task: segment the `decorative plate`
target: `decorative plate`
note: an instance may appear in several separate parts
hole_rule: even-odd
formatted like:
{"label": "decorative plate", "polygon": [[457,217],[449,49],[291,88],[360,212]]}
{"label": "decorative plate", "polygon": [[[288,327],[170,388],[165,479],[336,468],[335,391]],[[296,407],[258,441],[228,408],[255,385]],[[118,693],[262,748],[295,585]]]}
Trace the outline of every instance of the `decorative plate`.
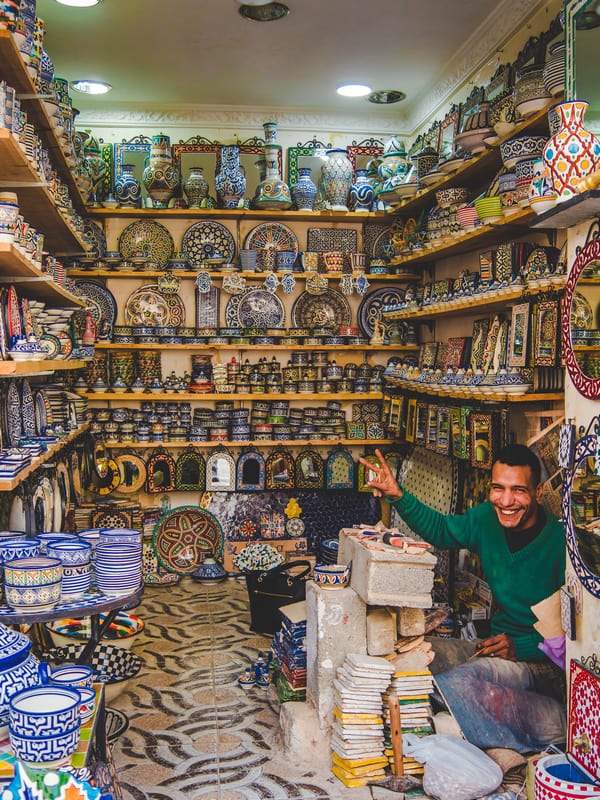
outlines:
{"label": "decorative plate", "polygon": [[9,337],[9,339],[11,346],[16,338],[20,337],[23,333],[18,299],[15,287],[11,285],[8,290],[6,311]]}
{"label": "decorative plate", "polygon": [[390,225],[386,225],[371,223],[365,223],[363,233],[363,246],[368,262],[374,258],[384,258],[384,253],[382,247],[383,244],[389,244],[391,241],[392,231]]}
{"label": "decorative plate", "polygon": [[106,250],[106,237],[103,229],[100,224],[90,219],[85,219],[82,237],[88,246],[87,256],[98,259],[104,257]]}
{"label": "decorative plate", "polygon": [[5,401],[5,411],[8,440],[11,447],[17,447],[22,433],[21,408],[21,400],[16,381],[11,380],[8,384]]}
{"label": "decorative plate", "polygon": [[292,538],[297,538],[303,536],[305,529],[305,524],[301,518],[297,517],[293,517],[288,519],[286,523],[286,531],[288,535]]}
{"label": "decorative plate", "polygon": [[39,340],[39,344],[47,359],[55,359],[61,354],[61,341],[54,334],[44,333]]}
{"label": "decorative plate", "polygon": [[88,308],[90,309],[94,322],[99,325],[103,319],[112,327],[115,322],[117,314],[117,304],[115,299],[109,289],[102,284],[92,281],[81,280],[75,282],[73,289],[75,295],[86,299]]}
{"label": "decorative plate", "polygon": [[307,250],[319,252],[336,251],[340,251],[348,253],[357,251],[358,234],[357,230],[353,229],[321,228],[309,228],[307,236]]}
{"label": "decorative plate", "polygon": [[67,467],[63,461],[57,463],[56,470],[56,475],[60,497],[60,502],[63,509],[63,524],[70,510],[71,502],[71,489],[69,475]]}
{"label": "decorative plate", "polygon": [[125,324],[156,327],[165,326],[172,326],[179,327],[185,325],[185,306],[179,294],[164,294],[159,291],[157,284],[147,284],[133,291],[126,302],[124,310]]}
{"label": "decorative plate", "polygon": [[132,453],[121,453],[114,458],[117,463],[120,475],[119,493],[133,493],[141,489],[145,483],[147,474],[145,463],[141,457]]}
{"label": "decorative plate", "polygon": [[570,319],[571,329],[588,329],[592,328],[594,315],[590,304],[584,295],[577,291],[574,291],[572,299]]}
{"label": "decorative plate", "polygon": [[170,572],[186,575],[191,575],[208,557],[218,559],[222,554],[224,542],[224,535],[219,522],[209,511],[195,506],[181,506],[170,511],[161,518],[154,529],[153,543],[160,565]]}
{"label": "decorative plate", "polygon": [[192,225],[185,231],[182,241],[182,250],[192,266],[200,267],[206,259],[222,256],[227,263],[234,261],[236,250],[234,237],[226,226],[216,221],[208,220],[200,220]]}
{"label": "decorative plate", "polygon": [[232,296],[225,307],[225,319],[227,327],[238,328],[285,328],[285,310],[282,302],[277,296],[262,288],[250,287],[240,294]]}
{"label": "decorative plate", "polygon": [[386,306],[399,304],[404,301],[405,291],[400,288],[386,286],[375,290],[369,293],[364,297],[359,306],[357,316],[359,326],[363,335],[370,338],[374,332],[374,324],[375,320],[383,321],[382,309]]}
{"label": "decorative plate", "polygon": [[45,391],[41,389],[36,392],[34,403],[35,427],[36,427],[37,435],[45,435],[48,427],[53,422],[52,417],[50,403]]}
{"label": "decorative plate", "polygon": [[26,436],[35,436],[36,430],[34,400],[32,389],[28,379],[24,379],[21,392],[21,407],[23,431]]}
{"label": "decorative plate", "polygon": [[337,328],[350,325],[352,316],[350,307],[345,297],[335,289],[328,289],[318,296],[305,291],[298,296],[292,308],[291,321],[292,327],[311,328],[333,326]]}
{"label": "decorative plate", "polygon": [[65,518],[65,509],[56,473],[51,481],[52,487],[53,511],[53,516],[51,531],[62,531]]}
{"label": "decorative plate", "polygon": [[173,253],[174,249],[174,241],[169,231],[160,223],[153,220],[137,220],[126,227],[119,236],[119,251],[123,259],[129,260],[135,253],[143,252],[149,254],[149,260],[155,263],[162,268]]}
{"label": "decorative plate", "polygon": [[27,521],[25,505],[23,501],[23,497],[19,494],[16,494],[13,499],[10,512],[9,521],[9,527],[10,531],[27,532]]}
{"label": "decorative plate", "polygon": [[299,251],[299,246],[297,238],[291,229],[282,223],[270,222],[266,222],[258,225],[250,231],[245,240],[244,245],[244,249],[254,249],[258,250],[257,263],[261,268],[265,268],[265,251],[272,250],[276,252],[284,250],[291,250],[297,255]]}

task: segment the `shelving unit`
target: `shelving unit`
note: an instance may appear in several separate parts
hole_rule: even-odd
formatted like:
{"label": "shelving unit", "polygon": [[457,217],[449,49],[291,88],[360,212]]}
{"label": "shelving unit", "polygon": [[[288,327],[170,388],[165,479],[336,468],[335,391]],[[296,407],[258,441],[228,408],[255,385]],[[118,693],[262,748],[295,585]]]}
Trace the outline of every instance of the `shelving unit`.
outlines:
{"label": "shelving unit", "polygon": [[81,359],[50,359],[46,360],[26,361],[0,361],[0,377],[22,377],[38,375],[44,375],[58,371],[80,369],[86,366],[87,362]]}

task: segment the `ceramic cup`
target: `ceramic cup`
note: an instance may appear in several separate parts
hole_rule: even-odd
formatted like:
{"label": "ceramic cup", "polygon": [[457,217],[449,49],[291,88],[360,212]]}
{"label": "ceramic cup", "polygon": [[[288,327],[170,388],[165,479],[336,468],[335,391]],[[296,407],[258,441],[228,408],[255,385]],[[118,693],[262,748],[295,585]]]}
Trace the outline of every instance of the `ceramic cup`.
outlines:
{"label": "ceramic cup", "polygon": [[300,258],[300,262],[305,272],[317,272],[319,265],[319,253],[315,251],[304,251],[299,254]]}
{"label": "ceramic cup", "polygon": [[342,272],[344,267],[345,259],[345,254],[341,251],[327,251],[322,254],[325,267],[327,272]]}
{"label": "ceramic cup", "polygon": [[281,250],[277,252],[276,259],[276,266],[278,270],[291,270],[294,264],[296,256],[295,252],[291,250]]}
{"label": "ceramic cup", "polygon": [[49,683],[53,685],[64,687],[84,687],[91,688],[95,674],[93,668],[83,665],[71,665],[56,668],[49,674]]}

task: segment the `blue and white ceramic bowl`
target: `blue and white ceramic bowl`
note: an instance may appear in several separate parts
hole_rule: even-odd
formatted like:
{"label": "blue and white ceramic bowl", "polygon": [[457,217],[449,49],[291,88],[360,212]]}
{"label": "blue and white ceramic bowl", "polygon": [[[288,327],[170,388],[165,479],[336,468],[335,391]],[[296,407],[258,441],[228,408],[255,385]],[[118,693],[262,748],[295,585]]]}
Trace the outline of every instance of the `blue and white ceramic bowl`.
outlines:
{"label": "blue and white ceramic bowl", "polygon": [[23,736],[20,731],[12,729],[9,724],[9,737],[11,748],[19,760],[32,765],[52,766],[56,767],[65,764],[78,746],[80,735],[80,723],[76,727],[62,734],[31,736]]}
{"label": "blue and white ceramic bowl", "polygon": [[142,536],[141,532],[135,529],[125,528],[106,528],[100,530],[99,539],[99,544],[112,543],[116,542],[130,544],[141,545]]}
{"label": "blue and white ceramic bowl", "polygon": [[96,705],[96,692],[93,688],[83,687],[78,687],[77,691],[79,692],[80,698],[80,713],[81,723],[83,724],[89,720],[94,714]]}
{"label": "blue and white ceramic bowl", "polygon": [[347,585],[350,577],[350,569],[348,565],[336,564],[317,564],[313,569],[313,579],[315,583],[323,588],[340,588]]}
{"label": "blue and white ceramic bowl", "polygon": [[3,563],[15,559],[38,555],[40,547],[40,540],[36,537],[32,538],[14,537],[0,539],[0,562]]}
{"label": "blue and white ceramic bowl", "polygon": [[63,566],[67,565],[72,566],[77,565],[81,565],[89,563],[91,558],[92,545],[88,542],[75,540],[73,541],[51,541],[47,546],[47,553],[49,557],[57,558],[62,562]]}
{"label": "blue and white ceramic bowl", "polygon": [[83,687],[91,688],[95,676],[95,672],[90,666],[75,664],[73,665],[68,665],[56,668],[50,673],[49,678],[50,684],[65,688],[74,687],[76,688]]}
{"label": "blue and white ceramic bowl", "polygon": [[9,725],[10,729],[17,732],[22,737],[54,736],[67,733],[78,727],[80,720],[80,696],[78,690],[62,686],[44,685],[29,687],[15,694],[9,699]]}

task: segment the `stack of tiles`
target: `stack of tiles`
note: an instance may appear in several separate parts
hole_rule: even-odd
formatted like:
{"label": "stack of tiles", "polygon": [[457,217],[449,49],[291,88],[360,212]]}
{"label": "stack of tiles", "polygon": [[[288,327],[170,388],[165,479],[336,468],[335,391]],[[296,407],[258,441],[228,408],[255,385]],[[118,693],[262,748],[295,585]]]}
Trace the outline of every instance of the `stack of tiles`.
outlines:
{"label": "stack of tiles", "polygon": [[[401,730],[402,734],[412,733],[418,736],[424,736],[434,733],[430,700],[430,696],[433,691],[433,677],[428,668],[420,671],[406,672],[398,671],[394,672],[391,685],[384,698],[384,713],[386,741],[386,753],[393,768],[393,753],[391,741],[389,710],[387,701],[389,696],[397,695],[400,709]],[[417,761],[405,755],[403,759],[403,774],[420,775],[424,770],[424,765]]]}
{"label": "stack of tiles", "polygon": [[275,634],[272,645],[272,651],[277,673],[275,684],[281,701],[306,699],[307,664],[306,659],[306,601],[302,601],[284,606],[280,610],[282,621],[281,629]]}
{"label": "stack of tiles", "polygon": [[382,711],[382,694],[387,691],[394,669],[390,663],[382,658],[353,654],[348,654],[342,666],[338,668],[334,685],[335,692],[334,719],[332,729],[332,772],[348,787],[361,786],[384,778],[388,760],[384,751],[385,746]]}

